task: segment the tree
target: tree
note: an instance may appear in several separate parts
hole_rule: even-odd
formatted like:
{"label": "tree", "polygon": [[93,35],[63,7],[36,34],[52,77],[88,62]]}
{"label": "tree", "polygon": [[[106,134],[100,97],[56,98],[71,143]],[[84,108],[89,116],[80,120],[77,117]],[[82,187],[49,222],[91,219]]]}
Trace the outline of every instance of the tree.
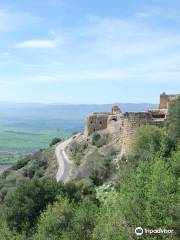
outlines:
{"label": "tree", "polygon": [[170,137],[173,141],[174,142],[180,141],[180,97],[178,97],[178,99],[174,101],[174,102],[170,104],[170,107],[168,113],[166,125],[168,133]]}
{"label": "tree", "polygon": [[42,180],[34,179],[28,181],[22,185],[18,187],[15,191],[9,194],[5,200],[5,217],[8,225],[10,229],[15,230],[18,232],[23,232],[23,231],[27,233],[33,228],[37,221],[37,219],[41,212],[46,208],[49,203],[53,203],[60,192],[61,192],[62,186],[54,181],[50,180]]}
{"label": "tree", "polygon": [[37,227],[37,231],[33,237],[34,240],[42,240],[46,239],[51,240],[60,240],[58,239],[67,240],[91,240],[92,235],[92,231],[95,225],[96,220],[97,207],[95,203],[90,199],[86,197],[80,202],[76,204],[70,201],[65,196],[64,198],[60,197],[58,201],[48,207],[47,211],[42,213]]}
{"label": "tree", "polygon": [[35,235],[33,237],[34,240],[43,240],[45,239],[50,240],[69,239],[64,237],[71,228],[71,224],[72,224],[71,220],[73,215],[74,208],[74,204],[70,202],[67,198],[59,198],[57,202],[54,203],[54,205],[49,205],[47,211],[41,214],[39,222],[37,226],[37,231]]}
{"label": "tree", "polygon": [[110,192],[106,197],[105,201],[102,204],[97,217],[97,222],[93,232],[93,240],[123,240],[125,239],[132,240],[132,238],[129,234],[128,226],[127,226],[125,218],[122,213],[119,198],[119,194],[114,192]]}
{"label": "tree", "polygon": [[76,208],[73,215],[72,223],[72,227],[70,231],[71,233],[71,239],[74,240],[91,240],[92,238],[92,233],[94,228],[96,224],[96,221],[98,209],[97,205],[91,199],[87,197],[85,197],[82,202],[80,202]]}
{"label": "tree", "polygon": [[178,207],[178,200],[177,202],[178,192],[177,193],[178,188],[177,181],[171,169],[169,169],[168,164],[163,161],[163,159],[159,159],[157,158],[153,165],[152,172],[149,180],[146,184],[147,186],[145,206],[145,213],[146,225],[152,228],[159,227],[169,229],[175,229],[176,222],[174,222],[175,218],[177,221],[177,214],[176,210]]}

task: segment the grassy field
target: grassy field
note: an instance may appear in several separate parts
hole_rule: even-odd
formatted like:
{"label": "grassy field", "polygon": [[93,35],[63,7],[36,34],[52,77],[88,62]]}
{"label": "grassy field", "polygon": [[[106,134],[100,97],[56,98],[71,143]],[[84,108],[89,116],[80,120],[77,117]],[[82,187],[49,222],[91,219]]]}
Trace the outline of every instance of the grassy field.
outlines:
{"label": "grassy field", "polygon": [[25,155],[31,153],[37,149],[44,148],[46,148],[54,137],[57,137],[66,138],[72,134],[69,132],[65,132],[55,129],[50,129],[42,130],[44,129],[37,130],[9,128],[0,128],[0,163],[13,163],[17,161],[22,155]]}

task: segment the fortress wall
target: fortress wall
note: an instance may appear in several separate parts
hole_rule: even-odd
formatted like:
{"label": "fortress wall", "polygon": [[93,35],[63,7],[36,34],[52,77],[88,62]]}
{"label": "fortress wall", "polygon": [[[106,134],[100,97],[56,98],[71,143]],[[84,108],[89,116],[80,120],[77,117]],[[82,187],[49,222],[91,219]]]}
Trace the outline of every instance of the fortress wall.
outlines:
{"label": "fortress wall", "polygon": [[119,143],[119,150],[122,150],[122,154],[126,154],[130,151],[132,143],[133,134],[136,129],[142,126],[147,125],[156,125],[160,127],[163,126],[168,110],[169,104],[180,96],[180,94],[174,95],[167,95],[164,93],[160,95],[160,102],[159,109],[150,110],[145,112],[130,112],[122,113],[117,106],[113,106],[112,111],[113,112],[92,113],[88,116],[86,121],[84,133],[86,137],[90,135],[99,130],[107,129],[114,137]]}
{"label": "fortress wall", "polygon": [[113,114],[108,117],[107,127],[110,133],[115,133],[121,131],[122,127],[123,118],[123,114],[121,113],[117,114]]}
{"label": "fortress wall", "polygon": [[164,94],[161,94],[160,97],[160,103],[159,108],[162,109],[166,109],[167,107],[168,99],[168,95]]}
{"label": "fortress wall", "polygon": [[159,108],[162,109],[168,109],[170,103],[175,100],[180,96],[180,94],[172,95],[167,95],[164,93],[160,95],[160,103]]}
{"label": "fortress wall", "polygon": [[85,126],[84,134],[87,136],[88,136],[95,132],[95,131],[102,130],[106,128],[107,128],[107,122],[109,114],[107,113],[96,113],[98,114],[92,113],[94,114],[90,114],[87,118]]}
{"label": "fortress wall", "polygon": [[125,154],[130,151],[132,143],[133,134],[137,128],[145,125],[149,125],[150,124],[152,120],[152,116],[150,113],[146,112],[128,112],[130,113],[125,113],[124,116],[122,126],[122,154]]}

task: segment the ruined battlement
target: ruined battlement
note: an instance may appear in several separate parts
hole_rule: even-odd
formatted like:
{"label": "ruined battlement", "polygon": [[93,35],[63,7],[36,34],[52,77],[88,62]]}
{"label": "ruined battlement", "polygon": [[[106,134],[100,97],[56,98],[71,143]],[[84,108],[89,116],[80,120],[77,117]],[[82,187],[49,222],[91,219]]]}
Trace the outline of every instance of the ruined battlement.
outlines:
{"label": "ruined battlement", "polygon": [[167,95],[164,91],[160,96],[160,100],[159,109],[167,109],[169,108],[169,104],[175,100],[180,96],[180,94],[171,95]]}
{"label": "ruined battlement", "polygon": [[136,128],[147,125],[163,126],[163,125],[167,115],[168,111],[169,104],[177,98],[180,94],[174,95],[167,95],[164,93],[160,95],[160,100],[159,109],[156,109],[139,112],[128,112],[122,113],[118,106],[113,106],[111,112],[106,112],[90,113],[86,120],[84,135],[88,137],[97,131],[105,129],[111,133],[119,134],[121,141],[121,147],[123,155],[128,152],[131,146],[132,136]]}
{"label": "ruined battlement", "polygon": [[112,112],[93,112],[89,114],[86,120],[86,123],[84,133],[87,136],[91,135],[94,131],[95,132],[99,130],[103,130],[103,129],[107,128],[108,124],[108,119],[109,117],[114,115],[115,114],[119,114],[120,112],[120,110],[118,106],[113,106],[112,108]]}

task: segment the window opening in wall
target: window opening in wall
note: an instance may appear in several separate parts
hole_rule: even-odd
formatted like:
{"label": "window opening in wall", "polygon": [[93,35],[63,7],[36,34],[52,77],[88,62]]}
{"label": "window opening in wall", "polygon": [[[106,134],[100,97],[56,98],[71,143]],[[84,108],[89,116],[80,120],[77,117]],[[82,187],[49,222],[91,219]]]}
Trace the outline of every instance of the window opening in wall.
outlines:
{"label": "window opening in wall", "polygon": [[113,119],[111,120],[116,122],[117,120],[117,118],[111,118]]}

